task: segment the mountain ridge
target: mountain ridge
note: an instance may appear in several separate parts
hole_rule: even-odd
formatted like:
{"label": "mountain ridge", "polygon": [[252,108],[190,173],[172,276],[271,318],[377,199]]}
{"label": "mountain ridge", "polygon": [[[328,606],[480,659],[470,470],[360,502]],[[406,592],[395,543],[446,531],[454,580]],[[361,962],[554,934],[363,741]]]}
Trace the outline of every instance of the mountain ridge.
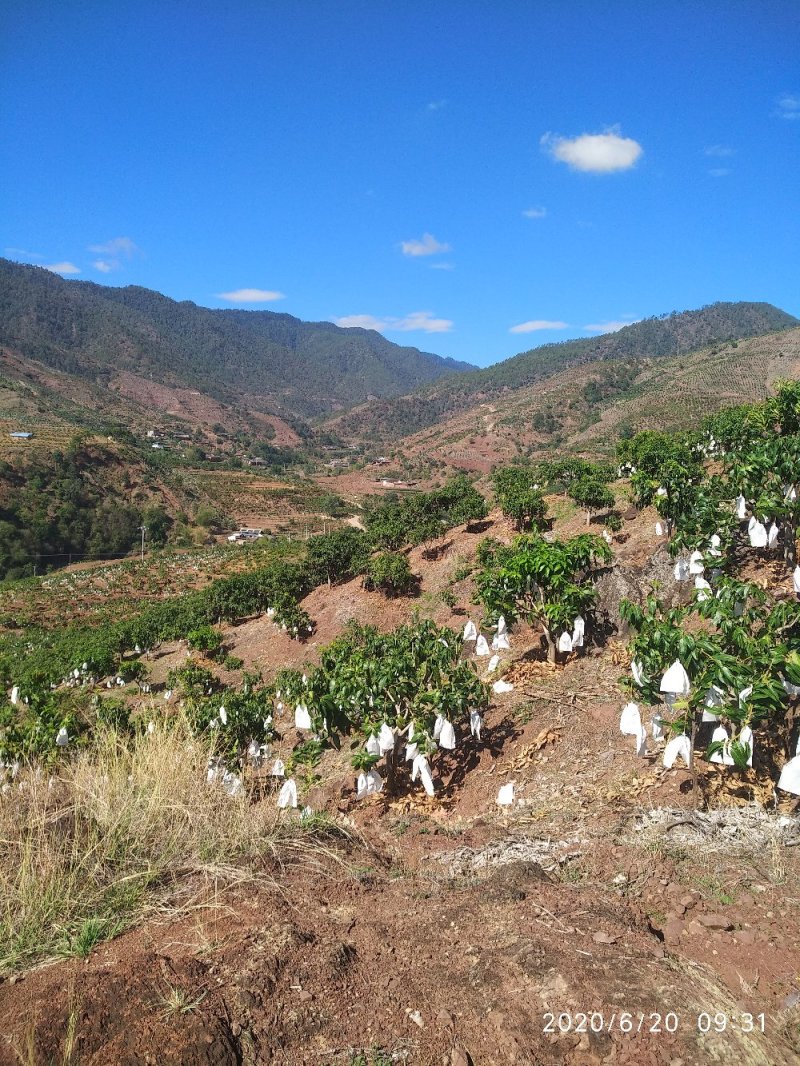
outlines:
{"label": "mountain ridge", "polygon": [[248,396],[262,410],[310,418],[363,401],[370,396],[391,396],[411,391],[447,373],[473,371],[471,365],[393,343],[375,331],[341,328],[332,323],[310,323],[284,313],[263,310],[209,309],[189,301],[178,301],[142,286],[108,287],[93,282],[66,280],[45,269],[0,259],[0,343],[25,357],[93,381],[101,381],[120,369],[161,376],[167,384],[187,385],[229,402]]}
{"label": "mountain ridge", "polygon": [[793,328],[800,325],[800,320],[768,303],[719,301],[696,310],[673,312],[632,323],[613,333],[542,345],[467,375],[448,375],[413,394],[356,407],[342,416],[330,416],[334,426],[346,435],[379,437],[385,440],[397,439],[429,427],[444,417],[449,417],[503,393],[529,387],[553,375],[588,363],[674,357],[709,346]]}

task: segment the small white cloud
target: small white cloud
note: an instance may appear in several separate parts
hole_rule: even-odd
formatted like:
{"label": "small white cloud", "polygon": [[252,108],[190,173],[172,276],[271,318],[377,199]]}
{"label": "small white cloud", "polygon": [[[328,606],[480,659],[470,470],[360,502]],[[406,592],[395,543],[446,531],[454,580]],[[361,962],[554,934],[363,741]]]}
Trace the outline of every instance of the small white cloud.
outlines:
{"label": "small white cloud", "polygon": [[259,288],[242,288],[240,289],[216,294],[217,298],[231,302],[242,303],[254,303],[278,301],[285,298],[285,294],[278,291],[258,289]]}
{"label": "small white cloud", "polygon": [[429,233],[424,233],[422,239],[415,239],[401,242],[401,249],[404,255],[415,257],[435,255],[448,252],[452,249],[449,244],[440,242]]}
{"label": "small white cloud", "polygon": [[531,219],[541,219],[547,216],[547,210],[543,207],[534,207],[522,211],[522,216]]}
{"label": "small white cloud", "polygon": [[616,332],[640,319],[632,315],[619,320],[613,320],[601,323],[589,324],[582,327],[587,332],[599,333],[603,334]]}
{"label": "small white cloud", "polygon": [[782,118],[790,120],[796,120],[800,119],[800,95],[787,93],[782,95],[777,102],[777,115]]}
{"label": "small white cloud", "polygon": [[361,328],[380,332],[387,327],[387,321],[366,314],[343,316],[333,320],[334,324],[343,328]]}
{"label": "small white cloud", "polygon": [[544,330],[558,330],[568,328],[568,324],[562,321],[540,320],[530,320],[511,327],[508,331],[513,334],[521,334]]}
{"label": "small white cloud", "polygon": [[445,261],[443,262],[434,262],[429,265],[431,270],[432,269],[450,271],[454,269],[454,264],[450,262]]}
{"label": "small white cloud", "polygon": [[452,331],[454,323],[450,320],[435,317],[431,311],[419,311],[411,313],[404,318],[394,322],[389,328],[398,331],[423,331],[427,333],[443,333]]}
{"label": "small white cloud", "polygon": [[48,265],[44,265],[44,269],[60,274],[74,275],[80,273],[80,268],[70,261],[64,261]]}
{"label": "small white cloud", "polygon": [[452,331],[454,324],[451,320],[435,317],[433,312],[427,311],[412,312],[403,318],[391,317],[379,318],[366,314],[344,316],[333,320],[336,325],[346,328],[351,328],[355,327],[375,330],[379,332],[395,332],[422,331],[428,333],[443,333]]}
{"label": "small white cloud", "polygon": [[103,243],[89,245],[88,250],[102,257],[92,263],[94,268],[102,273],[109,273],[123,268],[123,260],[129,260],[141,254],[141,250],[131,238],[123,236],[115,238]]}
{"label": "small white cloud", "polygon": [[426,110],[430,112],[437,111],[442,109],[447,105],[447,100],[443,99],[431,101],[427,104]]}
{"label": "small white cloud", "polygon": [[141,252],[139,248],[131,238],[123,236],[112,239],[104,243],[94,244],[89,246],[88,250],[97,254],[109,257],[120,257],[128,259]]}
{"label": "small white cloud", "polygon": [[733,149],[728,146],[720,144],[707,146],[704,150],[705,156],[721,158],[729,157],[735,154]]}
{"label": "small white cloud", "polygon": [[643,153],[642,146],[635,140],[620,136],[619,127],[613,127],[599,134],[583,134],[574,138],[560,137],[548,132],[540,138],[540,145],[558,161],[565,163],[573,169],[585,172],[600,173],[610,173],[632,168]]}
{"label": "small white cloud", "polygon": [[716,168],[711,168],[708,172],[710,176],[717,177],[721,177],[728,176],[731,172],[730,168],[721,167]]}

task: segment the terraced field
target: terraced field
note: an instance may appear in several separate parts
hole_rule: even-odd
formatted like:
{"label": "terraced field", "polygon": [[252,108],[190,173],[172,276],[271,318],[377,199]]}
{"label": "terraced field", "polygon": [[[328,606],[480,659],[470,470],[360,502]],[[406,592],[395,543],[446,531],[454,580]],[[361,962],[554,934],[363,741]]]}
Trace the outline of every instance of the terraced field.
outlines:
{"label": "terraced field", "polygon": [[145,604],[169,598],[208,585],[215,579],[254,569],[274,559],[291,559],[303,553],[300,543],[284,539],[259,541],[249,545],[217,545],[187,552],[162,552],[146,557],[144,561],[128,560],[119,563],[77,567],[22,581],[3,584],[0,588],[0,631],[32,626],[45,629],[59,628],[77,619],[92,626],[131,617]]}

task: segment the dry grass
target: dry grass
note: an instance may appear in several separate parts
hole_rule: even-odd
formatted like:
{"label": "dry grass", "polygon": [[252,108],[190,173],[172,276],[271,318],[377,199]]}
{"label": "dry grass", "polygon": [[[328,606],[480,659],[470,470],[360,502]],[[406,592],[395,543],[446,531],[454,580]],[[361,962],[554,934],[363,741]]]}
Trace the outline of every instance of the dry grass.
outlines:
{"label": "dry grass", "polygon": [[181,723],[127,740],[110,731],[99,734],[93,751],[82,754],[54,781],[30,771],[18,786],[0,798],[0,973],[55,954],[87,955],[95,943],[114,934],[185,881],[189,874],[204,873],[224,882],[282,853],[298,856],[313,852],[313,840],[295,841],[297,822],[288,832],[271,803],[250,804],[245,797],[232,799],[220,788],[205,783],[207,751]]}

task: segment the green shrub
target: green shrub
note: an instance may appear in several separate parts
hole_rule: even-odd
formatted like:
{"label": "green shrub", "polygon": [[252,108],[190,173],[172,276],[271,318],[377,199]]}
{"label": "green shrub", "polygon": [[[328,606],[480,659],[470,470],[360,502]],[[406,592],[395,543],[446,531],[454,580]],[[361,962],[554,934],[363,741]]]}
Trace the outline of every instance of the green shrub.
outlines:
{"label": "green shrub", "polygon": [[404,595],[412,588],[415,579],[406,556],[398,552],[384,552],[375,556],[369,561],[363,586],[369,590],[379,590],[389,597]]}
{"label": "green shrub", "polygon": [[221,634],[210,625],[204,625],[193,630],[187,634],[187,642],[192,649],[206,653],[208,656],[213,658],[221,649],[223,642]]}

